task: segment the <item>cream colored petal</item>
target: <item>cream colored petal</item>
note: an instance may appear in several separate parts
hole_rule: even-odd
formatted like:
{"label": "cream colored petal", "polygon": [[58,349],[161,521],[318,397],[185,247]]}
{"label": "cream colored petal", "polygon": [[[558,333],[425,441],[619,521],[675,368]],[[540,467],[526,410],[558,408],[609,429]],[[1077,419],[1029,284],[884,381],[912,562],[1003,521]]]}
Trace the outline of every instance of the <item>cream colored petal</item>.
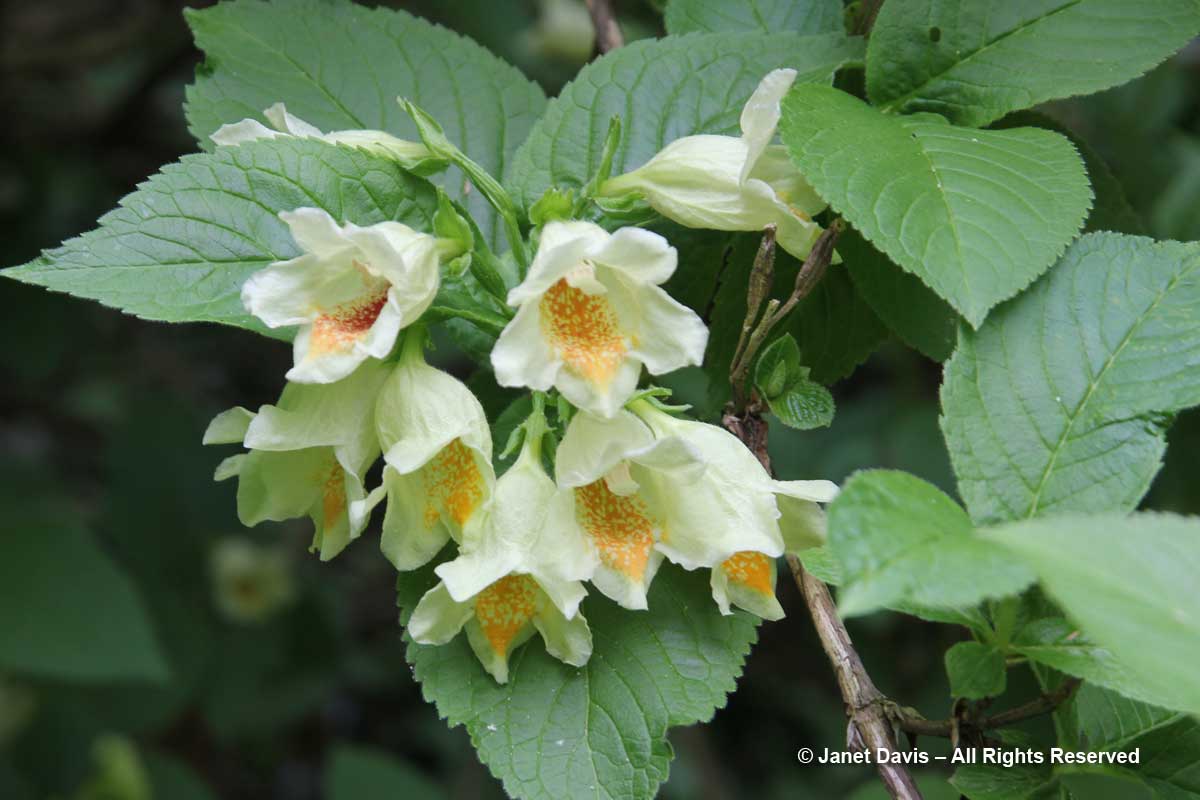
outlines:
{"label": "cream colored petal", "polygon": [[270,139],[282,136],[278,132],[266,127],[256,120],[250,119],[244,119],[235,123],[228,123],[221,126],[210,135],[210,139],[219,146],[237,146],[249,142],[264,139]]}
{"label": "cream colored petal", "polygon": [[371,362],[364,365],[348,377],[332,383],[315,385],[291,383],[286,386],[277,405],[263,406],[248,427],[245,438],[246,446],[254,449],[281,451],[320,446],[337,447],[357,475],[378,455],[379,450],[374,427],[374,402],[392,369],[392,365],[381,362]]}
{"label": "cream colored petal", "polygon": [[534,618],[534,624],[544,640],[547,652],[557,659],[573,666],[582,667],[588,662],[593,649],[592,636],[586,620],[581,613],[567,619],[551,604],[546,604],[539,609],[539,613]]}
{"label": "cream colored petal", "polygon": [[777,498],[778,507],[781,513],[779,524],[787,552],[798,553],[809,548],[822,546],[826,543],[827,527],[825,511],[816,503],[780,494]]}
{"label": "cream colored petal", "polygon": [[746,142],[736,137],[710,135],[698,135],[677,139],[666,146],[647,163],[633,172],[609,180],[603,185],[602,195],[619,196],[632,192],[642,195],[648,204],[665,217],[688,227],[721,230],[754,230],[753,222],[746,218],[740,175],[747,153]]}
{"label": "cream colored petal", "polygon": [[546,391],[553,386],[563,361],[550,346],[542,333],[538,303],[529,303],[522,306],[502,332],[492,350],[491,361],[497,382],[504,387],[526,387],[539,391]]}
{"label": "cream colored petal", "polygon": [[247,429],[255,417],[254,413],[240,406],[236,406],[220,413],[212,420],[204,433],[202,443],[205,445],[242,443],[246,434]]}
{"label": "cream colored petal", "polygon": [[777,198],[792,210],[810,218],[824,210],[828,206],[801,175],[782,145],[772,145],[764,151],[748,178],[762,181],[770,186]]}
{"label": "cream colored petal", "polygon": [[370,358],[367,354],[352,347],[343,350],[315,352],[312,347],[312,330],[310,325],[299,330],[294,341],[294,355],[295,365],[284,375],[288,380],[300,384],[328,384],[344,379]]}
{"label": "cream colored petal", "polygon": [[304,516],[317,504],[321,502],[323,487],[332,474],[336,462],[329,448],[310,448],[291,452],[252,451],[241,463],[237,499],[239,520],[246,526],[253,526],[265,521],[279,521]]}
{"label": "cream colored petal", "polygon": [[284,103],[278,102],[264,110],[263,114],[276,130],[300,137],[322,138],[323,134],[318,128],[296,117],[288,112]]}
{"label": "cream colored petal", "polygon": [[765,75],[743,108],[740,120],[743,137],[747,146],[747,156],[741,175],[742,181],[747,178],[759,158],[774,137],[781,114],[781,101],[796,79],[797,73],[792,69],[777,69]]}
{"label": "cream colored petal", "polygon": [[293,237],[302,250],[324,259],[354,247],[344,231],[328,212],[318,208],[304,207],[289,211],[282,211],[278,215],[288,226]]}
{"label": "cream colored petal", "polygon": [[598,265],[618,271],[628,280],[640,285],[648,284],[655,285],[663,283],[676,271],[678,252],[660,235],[640,228],[626,227],[618,230],[605,241],[587,253],[588,259]]}
{"label": "cream colored petal", "polygon": [[560,370],[554,384],[566,399],[579,408],[600,416],[609,417],[616,415],[635,392],[640,376],[642,364],[637,359],[627,357],[620,361],[613,374],[606,384],[598,384],[577,373],[565,364]]}
{"label": "cream colored petal", "polygon": [[474,616],[472,603],[459,603],[451,597],[443,584],[439,583],[422,597],[407,624],[407,631],[414,641],[421,644],[440,645],[448,643],[461,631],[465,623]]}
{"label": "cream colored petal", "polygon": [[383,475],[388,499],[381,539],[381,550],[397,570],[403,571],[416,569],[427,563],[437,555],[451,538],[450,533],[443,521],[439,509],[432,505],[419,474],[401,475],[388,466]]}
{"label": "cream colored petal", "polygon": [[648,608],[647,592],[650,584],[663,560],[663,555],[657,551],[650,551],[645,571],[640,579],[634,579],[627,574],[602,562],[597,568],[591,580],[598,591],[624,608],[632,610],[644,610]]}
{"label": "cream colored petal", "polygon": [[636,293],[637,332],[630,355],[641,360],[651,374],[664,374],[688,365],[701,365],[708,339],[708,328],[694,311],[673,299],[658,286],[641,287]]}
{"label": "cream colored petal", "polygon": [[828,503],[833,501],[839,493],[839,489],[836,483],[826,480],[804,480],[782,481],[777,480],[772,482],[776,493],[801,500],[811,501],[821,503]]}
{"label": "cream colored petal", "polygon": [[405,358],[393,372],[379,392],[375,412],[375,424],[388,463],[402,473],[414,471],[422,466],[455,439],[461,439],[466,446],[479,450],[486,459],[491,460],[492,444],[485,412],[476,397],[463,383],[452,376],[425,363],[422,358]]}
{"label": "cream colored petal", "polygon": [[556,282],[564,278],[580,266],[586,253],[607,239],[609,234],[600,227],[588,222],[550,222],[543,228],[537,251],[525,279],[510,291],[507,300],[510,306],[519,306],[539,297]]}
{"label": "cream colored petal", "polygon": [[507,664],[511,653],[534,633],[534,619],[539,609],[541,593],[534,581],[526,576],[508,576],[487,587],[474,600],[474,618],[468,621],[466,627],[469,643],[486,670],[502,683],[508,678]]}
{"label": "cream colored petal", "polygon": [[556,451],[555,466],[558,485],[566,488],[582,486],[599,480],[632,454],[645,452],[656,444],[649,428],[631,412],[620,410],[611,419],[581,411],[573,417]]}
{"label": "cream colored petal", "polygon": [[776,562],[760,553],[741,553],[719,566],[712,569],[710,583],[713,596],[722,614],[732,614],[731,604],[771,621],[782,619],[785,614],[775,595],[776,573]]}
{"label": "cream colored petal", "polygon": [[[352,541],[360,536],[367,522],[367,518],[356,518],[349,512],[354,504],[364,499],[365,493],[361,479],[343,464],[340,473],[335,472],[324,486],[320,503],[309,511],[315,530],[311,550],[318,553],[321,561],[329,561],[337,555]],[[340,478],[340,488],[336,485]]]}
{"label": "cream colored petal", "polygon": [[220,482],[239,475],[241,471],[243,463],[248,454],[237,454],[224,459],[219,463],[214,472],[214,481]]}

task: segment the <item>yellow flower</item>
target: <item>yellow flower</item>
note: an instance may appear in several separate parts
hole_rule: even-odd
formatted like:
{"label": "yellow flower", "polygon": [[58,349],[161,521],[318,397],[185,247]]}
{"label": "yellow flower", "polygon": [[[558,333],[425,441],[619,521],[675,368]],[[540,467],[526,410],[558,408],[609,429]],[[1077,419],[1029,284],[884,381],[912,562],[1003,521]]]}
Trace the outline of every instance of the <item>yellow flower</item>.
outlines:
{"label": "yellow flower", "polygon": [[603,416],[613,416],[634,392],[643,364],[654,375],[701,363],[708,333],[699,317],[659,288],[676,269],[677,253],[661,236],[638,228],[624,228],[612,234],[590,222],[549,222],[542,231],[539,247],[526,279],[509,293],[508,303],[520,309],[499,337],[491,356],[497,380],[503,386],[523,386],[543,392],[554,386],[574,405]]}
{"label": "yellow flower", "polygon": [[598,194],[599,198],[641,197],[660,214],[687,227],[731,231],[760,231],[769,224],[776,225],[779,245],[796,257],[805,258],[821,231],[811,218],[825,208],[825,204],[790,162],[784,146],[771,144],[780,116],[780,101],[795,80],[796,71],[782,68],[766,75],[742,110],[741,121],[742,136],[694,135],[672,141],[642,167],[604,182]]}

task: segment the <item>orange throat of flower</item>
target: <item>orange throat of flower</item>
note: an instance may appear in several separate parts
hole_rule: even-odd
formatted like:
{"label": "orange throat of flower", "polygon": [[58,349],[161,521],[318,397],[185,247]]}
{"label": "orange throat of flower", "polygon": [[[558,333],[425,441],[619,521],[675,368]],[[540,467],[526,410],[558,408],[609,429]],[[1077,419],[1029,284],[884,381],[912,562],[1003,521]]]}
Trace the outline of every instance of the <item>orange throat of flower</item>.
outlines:
{"label": "orange throat of flower", "polygon": [[576,514],[579,522],[596,546],[602,564],[639,583],[644,581],[654,541],[654,524],[648,515],[645,504],[636,496],[622,496],[613,493],[602,479],[575,490]]}
{"label": "orange throat of flower", "polygon": [[507,656],[510,647],[527,625],[531,624],[536,610],[537,584],[531,577],[523,575],[509,575],[495,582],[480,592],[476,599],[475,614],[479,625],[494,652],[500,656]]}
{"label": "orange throat of flower", "polygon": [[720,565],[728,580],[732,583],[743,586],[761,595],[774,595],[774,560],[762,553],[753,551],[743,551],[736,553]]}
{"label": "orange throat of flower", "polygon": [[338,305],[323,312],[314,320],[310,339],[310,354],[315,355],[344,352],[348,350],[371,330],[381,313],[387,301],[390,284],[385,280],[373,279],[368,282],[367,291],[355,300]]}
{"label": "orange throat of flower", "polygon": [[562,278],[547,290],[540,301],[539,308],[543,335],[568,367],[591,383],[604,387],[610,382],[624,358],[628,348],[618,326],[617,318],[605,294],[592,295],[570,285]]}
{"label": "orange throat of flower", "polygon": [[461,528],[485,499],[484,477],[473,451],[456,438],[429,461],[423,469],[422,476],[426,495],[424,519],[427,528],[431,528],[444,516],[457,524]]}

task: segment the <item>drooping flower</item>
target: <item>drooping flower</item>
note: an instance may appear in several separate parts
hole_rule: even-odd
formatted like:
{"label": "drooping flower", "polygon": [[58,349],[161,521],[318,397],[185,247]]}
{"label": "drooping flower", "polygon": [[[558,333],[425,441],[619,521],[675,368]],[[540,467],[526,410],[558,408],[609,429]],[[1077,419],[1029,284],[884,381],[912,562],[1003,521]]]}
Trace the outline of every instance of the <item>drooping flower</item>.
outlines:
{"label": "drooping flower", "polygon": [[438,289],[440,258],[459,254],[461,245],[418,232],[393,220],[361,228],[351,223],[339,226],[327,212],[312,207],[279,214],[305,253],[291,260],[274,263],[251,276],[242,287],[242,300],[248,311],[270,327],[300,326],[294,341],[295,366],[286,374],[289,380],[304,383],[327,383],[344,378],[367,359],[388,356],[401,329],[414,322],[429,307]]}
{"label": "drooping flower", "polygon": [[568,492],[574,517],[595,550],[599,561],[591,581],[602,593],[628,609],[647,609],[647,592],[664,556],[657,545],[671,521],[669,508],[653,506],[639,490],[650,472],[661,472],[680,482],[694,481],[705,468],[698,453],[679,437],[655,438],[650,429],[632,413],[623,410],[609,420],[582,411],[573,418],[556,453],[556,475],[559,486]]}
{"label": "drooping flower", "polygon": [[248,118],[235,123],[223,124],[210,137],[215,144],[223,146],[235,146],[255,140],[282,138],[311,138],[334,144],[344,144],[395,159],[404,166],[419,172],[421,166],[429,163],[434,157],[424,144],[404,140],[382,131],[353,129],[323,133],[320,129],[289,113],[283,103],[276,103],[262,112],[272,127],[268,127],[256,120]]}
{"label": "drooping flower", "polygon": [[245,538],[228,538],[217,543],[211,554],[211,564],[214,600],[219,611],[230,620],[241,623],[258,623],[266,620],[294,599],[295,589],[292,573],[285,553],[277,548],[260,546]]}
{"label": "drooping flower", "polygon": [[732,231],[760,231],[770,223],[776,226],[778,244],[797,258],[805,258],[821,231],[811,218],[825,208],[825,204],[793,167],[783,146],[771,144],[780,118],[780,102],[796,78],[795,70],[781,68],[766,75],[744,107],[740,118],[742,136],[694,135],[674,140],[640,168],[605,181],[597,197],[612,199],[640,196],[661,215],[688,227]]}
{"label": "drooping flower", "polygon": [[365,517],[384,496],[388,497],[381,542],[383,552],[398,570],[413,570],[431,560],[451,538],[462,543],[462,529],[491,497],[495,478],[492,463],[492,440],[484,410],[471,391],[457,379],[425,363],[422,348],[423,332],[414,330],[407,333],[401,359],[380,392],[375,412],[376,427],[386,463],[382,484],[354,509]]}
{"label": "drooping flower", "polygon": [[661,236],[638,228],[623,228],[612,234],[590,222],[548,222],[543,229],[539,248],[525,280],[508,294],[508,303],[520,309],[499,337],[491,356],[498,382],[505,386],[523,386],[543,391],[553,386],[578,407],[606,417],[615,414],[634,392],[643,364],[654,375],[702,362],[708,331],[695,313],[670,297],[660,286],[676,269],[677,253]]}
{"label": "drooping flower", "polygon": [[372,360],[341,381],[319,385],[288,383],[277,405],[262,406],[256,414],[238,406],[215,417],[204,434],[204,444],[243,443],[251,452],[228,457],[217,469],[216,480],[238,476],[238,515],[243,524],[251,527],[265,520],[279,521],[307,515],[314,521],[315,533],[312,548],[324,562],[337,554],[366,527],[366,516],[353,513],[352,504],[364,498],[363,478],[368,468],[379,457],[380,449],[374,428],[374,401],[391,368],[389,364]]}
{"label": "drooping flower", "polygon": [[[774,594],[775,576],[774,559],[792,549],[812,545],[823,532],[819,503],[832,501],[838,488],[830,481],[773,481],[756,457],[732,434],[716,426],[672,416],[642,399],[631,404],[631,409],[647,424],[657,438],[678,438],[694,449],[706,467],[698,478],[680,481],[661,471],[640,470],[632,472],[648,505],[666,520],[662,537],[656,546],[668,559],[690,569],[711,568],[713,595],[724,614],[732,603],[771,620],[783,616]],[[781,516],[780,505],[789,510]]]}
{"label": "drooping flower", "polygon": [[592,573],[596,563],[572,518],[563,496],[541,466],[536,440],[541,438],[542,430],[527,433],[526,445],[517,461],[496,483],[493,500],[464,525],[462,548],[456,559],[438,566],[435,572],[442,580],[421,599],[407,625],[413,640],[426,644],[446,644],[465,627],[469,643],[486,670],[500,683],[507,683],[509,658],[513,650],[538,631],[544,640],[547,652],[570,665],[583,666],[592,652],[591,632],[578,606],[586,593],[583,583]]}

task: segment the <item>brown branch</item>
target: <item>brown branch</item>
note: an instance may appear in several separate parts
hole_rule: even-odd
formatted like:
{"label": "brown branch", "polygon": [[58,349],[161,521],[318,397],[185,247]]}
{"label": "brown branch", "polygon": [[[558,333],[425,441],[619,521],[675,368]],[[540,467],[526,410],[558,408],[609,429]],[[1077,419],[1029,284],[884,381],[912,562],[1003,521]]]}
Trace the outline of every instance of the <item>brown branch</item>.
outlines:
{"label": "brown branch", "polygon": [[591,16],[595,30],[596,43],[599,52],[603,54],[622,46],[624,42],[623,37],[610,4],[609,0],[586,0],[586,4]]}
{"label": "brown branch", "polygon": [[[795,556],[789,555],[787,560],[811,616],[823,648],[833,667],[850,722],[848,734],[852,746],[869,748],[871,752],[896,750],[890,715],[893,706],[873,684],[837,612],[833,599],[824,583],[808,574]],[[749,290],[750,294],[743,331],[752,330],[729,374],[737,398],[723,417],[723,424],[751,450],[769,474],[771,467],[767,446],[767,424],[757,412],[744,407],[744,393],[739,390],[759,347],[769,333],[818,282],[828,266],[841,226],[835,223],[816,243],[797,276],[791,295],[782,305],[772,299],[757,326],[754,320],[762,297],[755,298],[756,287],[770,268],[767,258],[757,259]],[[901,764],[875,763],[880,777],[891,797],[903,800],[921,800],[921,795],[907,769]],[[773,255],[773,231],[768,231],[759,254]]]}
{"label": "brown branch", "polygon": [[1009,726],[1055,711],[1061,704],[1068,701],[1082,682],[1077,678],[1068,678],[1056,689],[1020,706],[968,723],[956,719],[938,720],[929,720],[902,709],[896,714],[899,727],[908,734],[951,738],[955,734],[956,721],[959,726],[967,725],[981,732]]}

